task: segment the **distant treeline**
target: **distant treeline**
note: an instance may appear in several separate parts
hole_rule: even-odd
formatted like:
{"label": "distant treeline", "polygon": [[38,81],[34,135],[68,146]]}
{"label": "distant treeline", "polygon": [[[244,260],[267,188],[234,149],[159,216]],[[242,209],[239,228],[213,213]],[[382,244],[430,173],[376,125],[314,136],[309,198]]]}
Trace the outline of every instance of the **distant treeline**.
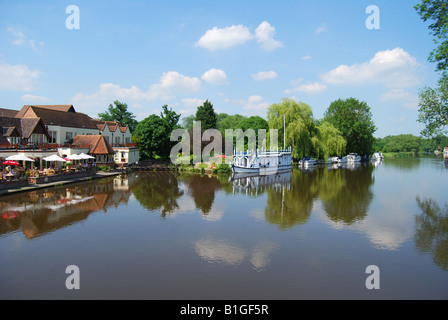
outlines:
{"label": "distant treeline", "polygon": [[387,136],[383,138],[376,138],[374,145],[375,149],[384,153],[397,152],[433,152],[439,148],[439,147],[443,150],[444,147],[448,147],[448,137],[443,135],[439,135],[435,137],[431,138],[424,138],[412,135],[413,134],[400,134],[402,135]]}

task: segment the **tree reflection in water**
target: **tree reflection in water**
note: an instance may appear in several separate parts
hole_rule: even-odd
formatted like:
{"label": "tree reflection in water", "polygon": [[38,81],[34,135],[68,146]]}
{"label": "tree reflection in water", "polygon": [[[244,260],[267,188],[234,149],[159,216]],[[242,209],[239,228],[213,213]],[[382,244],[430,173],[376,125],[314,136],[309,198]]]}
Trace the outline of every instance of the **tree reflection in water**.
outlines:
{"label": "tree reflection in water", "polygon": [[193,174],[188,174],[183,176],[183,180],[189,187],[188,191],[194,201],[197,208],[205,215],[209,213],[212,207],[215,197],[215,191],[221,189],[221,182],[214,176],[203,175]]}
{"label": "tree reflection in water", "polygon": [[424,199],[417,197],[416,200],[421,212],[421,214],[415,216],[415,234],[414,238],[416,249],[422,253],[429,253],[433,255],[434,263],[444,270],[448,271],[448,204],[446,204],[444,208],[440,208],[437,202],[430,198]]}
{"label": "tree reflection in water", "polygon": [[324,167],[306,171],[294,170],[291,174],[290,189],[267,189],[267,205],[265,209],[265,217],[268,222],[279,225],[281,229],[285,229],[306,223],[310,217],[313,206],[315,200],[320,199],[328,217],[333,221],[347,224],[351,224],[365,218],[367,214],[369,206],[373,198],[373,194],[370,189],[374,181],[373,174],[374,167],[368,164],[350,168],[341,168],[334,170],[330,170]]}
{"label": "tree reflection in water", "polygon": [[348,224],[352,224],[365,218],[367,214],[369,206],[373,198],[373,194],[370,189],[374,181],[373,173],[374,167],[370,165],[361,165],[352,169],[324,170],[319,181],[319,197],[322,201],[323,205],[328,217],[333,221]]}
{"label": "tree reflection in water", "polygon": [[174,173],[166,171],[155,171],[157,172],[141,173],[138,176],[137,182],[132,192],[140,204],[148,210],[160,210],[162,217],[164,217],[179,208],[177,201],[184,193],[179,187],[178,180]]}

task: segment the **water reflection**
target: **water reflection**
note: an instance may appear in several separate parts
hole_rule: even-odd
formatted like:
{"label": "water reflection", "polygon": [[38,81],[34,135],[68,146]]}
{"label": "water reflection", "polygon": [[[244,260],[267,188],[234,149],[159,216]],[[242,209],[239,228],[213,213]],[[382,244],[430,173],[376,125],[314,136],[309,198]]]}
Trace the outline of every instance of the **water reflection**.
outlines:
{"label": "water reflection", "polygon": [[320,199],[329,219],[335,222],[341,222],[345,224],[352,224],[365,218],[374,195],[370,189],[374,182],[373,171],[375,167],[369,164],[356,164],[354,165],[345,165],[337,169],[322,167],[312,167],[305,170],[295,170],[269,177],[248,177],[233,179],[233,191],[243,192],[249,195],[259,195],[266,192],[267,196],[265,211],[265,221],[278,225],[282,230],[306,223],[310,216],[315,200]]}
{"label": "water reflection", "polygon": [[64,228],[87,219],[90,214],[97,211],[105,211],[110,207],[116,207],[123,203],[127,203],[131,194],[132,186],[134,185],[133,176],[129,177],[124,177],[120,176],[113,179],[104,179],[39,190],[2,197],[1,208],[2,215],[0,219],[0,236],[15,231],[22,231],[26,238],[30,239],[44,235],[58,229]]}
{"label": "water reflection", "polygon": [[415,217],[415,234],[414,238],[416,249],[422,253],[429,253],[433,255],[434,263],[444,270],[448,270],[448,204],[446,204],[444,208],[441,208],[437,202],[430,198],[421,199],[419,196],[416,200],[421,213]]}
{"label": "water reflection", "polygon": [[235,266],[240,265],[248,260],[253,269],[257,271],[262,271],[270,264],[271,260],[270,256],[276,247],[276,245],[268,241],[259,241],[254,248],[246,249],[224,240],[204,239],[195,242],[194,247],[197,254],[204,260],[210,263],[222,263]]}
{"label": "water reflection", "polygon": [[370,204],[373,198],[373,194],[371,188],[374,182],[373,171],[375,167],[368,165],[361,165],[345,170],[326,170],[322,171],[319,181],[319,197],[321,200],[328,217],[335,222],[341,222],[347,224],[352,224],[365,218],[367,214]]}
{"label": "water reflection", "polygon": [[176,210],[179,209],[178,200],[185,192],[179,188],[179,184],[176,176],[174,173],[165,171],[157,171],[149,174],[147,173],[143,173],[136,175],[137,179],[136,184],[132,191],[135,197],[142,206],[149,210],[160,210],[162,217],[164,217],[168,214],[172,213]]}
{"label": "water reflection", "polygon": [[221,188],[221,183],[215,176],[209,175],[188,174],[181,177],[184,182],[188,187],[188,191],[189,195],[193,198],[197,208],[205,215],[209,214],[212,208],[213,203],[215,198],[215,192]]}

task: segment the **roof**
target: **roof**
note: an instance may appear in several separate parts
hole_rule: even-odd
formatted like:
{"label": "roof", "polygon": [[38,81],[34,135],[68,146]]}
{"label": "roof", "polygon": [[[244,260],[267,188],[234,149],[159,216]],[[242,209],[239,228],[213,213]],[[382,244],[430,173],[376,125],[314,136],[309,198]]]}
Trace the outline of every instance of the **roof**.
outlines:
{"label": "roof", "polygon": [[74,137],[73,142],[74,145],[78,144],[81,145],[90,145],[90,148],[88,153],[92,155],[105,154],[115,154],[115,152],[108,142],[105,140],[104,136],[100,135],[78,135]]}
{"label": "roof", "polygon": [[20,137],[23,139],[28,139],[33,134],[42,134],[46,135],[49,140],[50,136],[44,124],[40,118],[22,118],[24,119],[9,117],[0,117],[0,127],[6,129],[5,133],[2,132],[1,140],[3,141],[7,137]]}
{"label": "roof", "polygon": [[122,133],[124,133],[128,130],[128,126],[123,126],[118,123],[119,122],[113,121],[105,121],[97,119],[93,119],[92,121],[94,122],[99,130],[104,131],[107,125],[107,128],[108,126],[110,132],[116,132],[118,128],[118,130]]}
{"label": "roof", "polygon": [[34,107],[44,109],[59,111],[76,113],[75,109],[74,109],[73,105],[24,105],[21,110],[17,113],[16,117],[22,118],[21,117],[27,112],[30,107]]}
{"label": "roof", "polygon": [[8,109],[4,108],[0,108],[0,116],[7,117],[15,117],[18,112],[18,110]]}
{"label": "roof", "polygon": [[56,125],[64,127],[84,128],[89,129],[98,129],[96,125],[89,116],[83,113],[68,111],[57,110],[54,108],[49,108],[38,106],[24,106],[15,117],[20,118],[33,118],[37,117],[41,118],[45,125]]}

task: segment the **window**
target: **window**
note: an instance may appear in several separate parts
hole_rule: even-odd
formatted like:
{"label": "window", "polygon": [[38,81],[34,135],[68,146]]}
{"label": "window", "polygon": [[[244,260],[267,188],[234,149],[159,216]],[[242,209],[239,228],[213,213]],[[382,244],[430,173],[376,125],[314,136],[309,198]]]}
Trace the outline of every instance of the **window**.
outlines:
{"label": "window", "polygon": [[49,143],[58,143],[56,142],[57,140],[57,132],[55,131],[49,131],[50,139],[49,138]]}
{"label": "window", "polygon": [[66,136],[65,140],[67,141],[72,139],[73,137],[73,133],[71,132],[66,132]]}

